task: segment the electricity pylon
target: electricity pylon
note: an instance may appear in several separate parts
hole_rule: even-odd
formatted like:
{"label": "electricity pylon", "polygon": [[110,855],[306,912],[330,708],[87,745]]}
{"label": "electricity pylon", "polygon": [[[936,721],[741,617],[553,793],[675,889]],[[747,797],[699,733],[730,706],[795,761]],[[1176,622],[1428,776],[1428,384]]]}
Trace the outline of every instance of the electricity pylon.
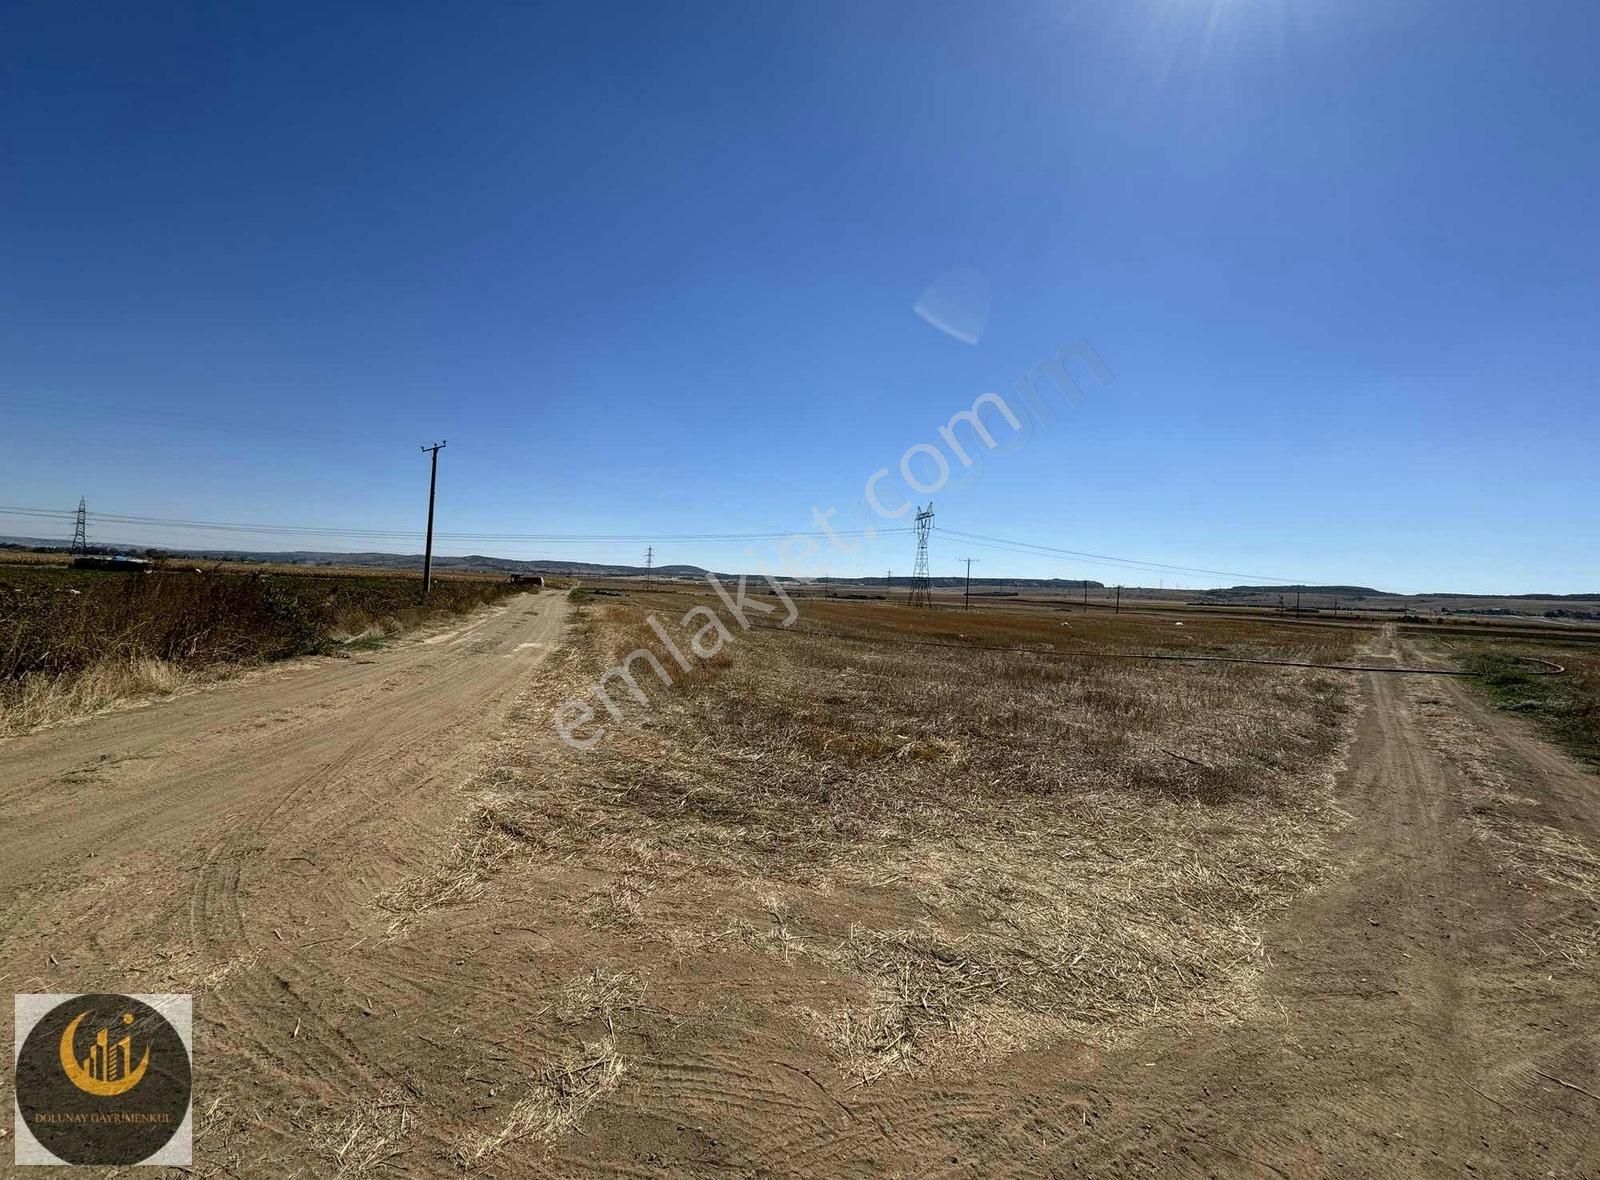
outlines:
{"label": "electricity pylon", "polygon": [[934,518],[933,505],[931,501],[925,509],[919,508],[915,519],[917,538],[917,551],[908,602],[913,607],[931,608],[933,604],[931,597],[931,580],[929,572],[928,537]]}
{"label": "electricity pylon", "polygon": [[76,513],[74,534],[71,546],[71,556],[87,555],[86,521],[86,500],[81,497]]}

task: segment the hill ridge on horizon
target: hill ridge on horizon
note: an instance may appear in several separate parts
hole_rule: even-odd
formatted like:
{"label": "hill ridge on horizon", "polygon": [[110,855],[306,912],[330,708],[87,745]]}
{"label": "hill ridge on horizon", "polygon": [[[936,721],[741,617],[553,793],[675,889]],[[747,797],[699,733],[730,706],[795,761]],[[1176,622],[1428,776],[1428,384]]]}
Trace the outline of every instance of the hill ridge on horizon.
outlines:
{"label": "hill ridge on horizon", "polygon": [[[142,553],[154,550],[178,558],[308,566],[360,566],[378,569],[422,569],[423,554],[404,554],[375,550],[353,552],[308,550],[187,549],[95,543],[90,549],[108,553]],[[651,567],[627,564],[550,558],[521,559],[472,554],[434,556],[435,569],[468,572],[517,572],[558,575],[568,573],[618,577],[655,575],[670,578],[700,578],[709,573],[738,577],[739,571],[712,570],[697,565],[680,563]],[[1230,597],[1298,593],[1340,598],[1529,600],[1534,601],[1600,601],[1600,591],[1564,594],[1545,592],[1486,594],[1452,591],[1433,591],[1410,594],[1350,584],[1307,583],[1187,588],[1173,587],[1167,592],[1225,600]],[[1081,578],[974,577],[970,580],[973,587],[1008,587],[1082,589],[1086,580]],[[779,575],[782,582],[868,587],[884,585],[884,579],[876,576],[827,576],[810,579]],[[65,552],[69,546],[54,539],[0,535],[0,547],[49,552]],[[962,575],[938,575],[930,579],[934,586],[951,587],[967,583]],[[1116,584],[1088,578],[1089,589],[1110,591]],[[899,587],[909,585],[909,575],[894,576],[889,584]],[[1123,583],[1124,591],[1152,591],[1153,587]]]}

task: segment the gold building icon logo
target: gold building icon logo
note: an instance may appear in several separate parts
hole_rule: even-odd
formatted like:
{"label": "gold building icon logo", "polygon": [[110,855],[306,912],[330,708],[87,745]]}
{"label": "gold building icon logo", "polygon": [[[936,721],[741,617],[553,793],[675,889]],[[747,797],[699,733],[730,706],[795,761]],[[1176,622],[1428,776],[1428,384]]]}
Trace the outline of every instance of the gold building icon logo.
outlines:
{"label": "gold building icon logo", "polygon": [[[65,1028],[60,1039],[59,1052],[61,1066],[69,1080],[80,1090],[99,1097],[112,1097],[128,1092],[141,1082],[150,1063],[151,1050],[147,1045],[137,1067],[133,1063],[133,1049],[131,1035],[125,1035],[115,1042],[110,1041],[110,1029],[100,1028],[87,1054],[80,1059],[77,1054],[76,1039],[79,1026],[89,1013],[85,1011],[76,1016]],[[123,1026],[131,1025],[134,1020],[132,1013],[125,1012],[122,1017]]]}
{"label": "gold building icon logo", "polygon": [[14,996],[16,1052],[12,1094],[3,1096],[18,1114],[9,1134],[15,1163],[112,1167],[147,1163],[185,1167],[193,1162],[191,1115],[193,1103],[192,996],[181,994],[49,993]]}

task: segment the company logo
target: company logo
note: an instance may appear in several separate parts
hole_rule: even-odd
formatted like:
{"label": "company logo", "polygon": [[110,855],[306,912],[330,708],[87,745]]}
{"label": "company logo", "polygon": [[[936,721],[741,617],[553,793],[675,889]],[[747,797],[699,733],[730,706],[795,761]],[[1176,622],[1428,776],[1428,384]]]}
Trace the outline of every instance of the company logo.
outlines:
{"label": "company logo", "polygon": [[[80,1062],[76,1059],[74,1046],[78,1027],[90,1013],[85,1010],[72,1019],[63,1032],[59,1044],[60,1061],[63,1071],[72,1083],[86,1093],[102,1097],[118,1096],[134,1088],[142,1079],[149,1065],[151,1049],[146,1045],[143,1057],[136,1068],[131,1065],[132,1036],[124,1036],[113,1044],[107,1044],[110,1030],[101,1028],[90,1053]],[[131,1026],[135,1020],[131,1011],[122,1014],[122,1024]]]}
{"label": "company logo", "polygon": [[15,1066],[16,1164],[120,1165],[150,1163],[186,1165],[191,1162],[191,996],[89,994],[85,995],[16,995],[15,1002],[17,1059]]}

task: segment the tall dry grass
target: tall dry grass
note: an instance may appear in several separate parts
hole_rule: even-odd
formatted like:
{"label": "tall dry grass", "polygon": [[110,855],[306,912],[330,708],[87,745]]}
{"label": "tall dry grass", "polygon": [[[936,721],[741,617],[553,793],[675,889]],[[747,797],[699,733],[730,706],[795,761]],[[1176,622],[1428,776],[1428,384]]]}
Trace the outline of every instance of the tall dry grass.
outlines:
{"label": "tall dry grass", "polygon": [[0,734],[28,732],[57,720],[105,711],[129,700],[172,693],[200,679],[200,674],[177,663],[148,656],[106,657],[73,674],[24,676],[0,696]]}

